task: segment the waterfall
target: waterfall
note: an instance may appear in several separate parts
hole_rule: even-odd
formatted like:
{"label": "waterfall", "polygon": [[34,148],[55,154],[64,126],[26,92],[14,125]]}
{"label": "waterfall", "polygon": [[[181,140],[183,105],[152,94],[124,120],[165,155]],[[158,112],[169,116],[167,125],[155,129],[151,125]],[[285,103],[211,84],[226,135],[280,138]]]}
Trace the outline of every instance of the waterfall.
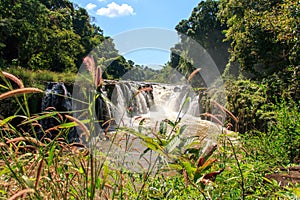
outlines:
{"label": "waterfall", "polygon": [[[96,100],[88,99],[85,101],[95,101],[95,120],[98,121],[101,129],[94,130],[93,135],[100,135],[104,130],[114,130],[114,126],[123,125],[127,126],[132,125],[135,118],[140,117],[150,119],[153,121],[152,125],[156,122],[166,119],[175,120],[179,112],[180,112],[181,117],[186,115],[199,116],[199,108],[198,97],[188,85],[174,85],[151,83],[153,84],[147,83],[128,81],[106,81],[106,83],[100,88]],[[70,95],[64,83],[58,83],[48,82],[46,89],[46,94],[43,99],[42,104],[42,111],[50,112],[51,108],[57,111],[69,113],[74,112],[74,116],[80,120],[84,120],[88,115],[84,114],[89,109],[88,104],[76,103],[73,107],[73,112],[72,109],[72,100],[70,99]],[[44,131],[59,124],[58,120],[53,117],[40,120]],[[75,128],[70,131],[68,138],[69,141],[75,141],[79,138]],[[53,138],[58,134],[54,131],[45,137]],[[114,118],[114,123],[104,123]],[[44,133],[40,133],[39,138],[44,137]],[[93,98],[92,90],[90,96],[89,98]]]}
{"label": "waterfall", "polygon": [[199,115],[199,111],[198,96],[193,92],[191,87],[184,85],[154,85],[153,93],[155,101],[155,110],[158,111],[164,110],[165,114],[172,113],[177,113],[181,111],[183,115],[184,114],[188,114],[193,116],[197,116]]}
{"label": "waterfall", "polygon": [[[183,138],[193,136],[203,136],[203,130],[206,131],[211,129],[201,123],[199,117],[194,117],[199,115],[198,95],[193,92],[192,88],[186,85],[171,85],[165,84],[119,81],[112,84],[108,83],[104,88],[107,92],[109,98],[113,105],[113,110],[112,115],[118,126],[126,126],[140,131],[139,126],[142,119],[143,127],[141,134],[148,134],[151,136],[155,135],[159,129],[159,125],[163,120],[168,119],[174,122],[178,116],[178,112],[180,112],[181,124],[179,125],[185,125],[185,130],[181,136]],[[129,135],[123,134],[121,130],[116,136],[118,138],[117,142],[112,144],[108,142],[100,143],[103,151],[109,150],[109,160],[111,160],[114,166],[120,166],[128,168],[130,170],[139,171],[142,167],[147,168],[149,164],[148,160],[154,158],[158,155],[154,152],[147,152],[141,157],[142,153],[147,148],[140,138],[132,137],[126,137]],[[173,134],[172,128],[168,126],[165,134]]]}
{"label": "waterfall", "polygon": [[122,121],[125,126],[129,124],[125,122],[132,121],[131,118],[140,117],[153,118],[153,120],[163,120],[170,117],[170,115],[176,116],[181,110],[181,115],[186,115],[199,116],[199,108],[198,97],[188,85],[177,85],[159,84],[153,83],[153,84],[137,82],[121,81],[113,83],[113,85],[108,83],[109,87],[105,88],[111,95],[108,96],[114,106],[112,114],[118,124]]}
{"label": "waterfall", "polygon": [[[43,112],[50,112],[54,110],[57,111],[62,112],[66,112],[69,114],[68,112],[72,111],[71,96],[66,87],[63,83],[48,82],[46,86],[46,89],[44,98],[42,99],[42,103],[41,108]],[[43,131],[39,131],[38,136],[39,139],[45,138],[45,137],[53,139],[56,137],[59,132],[55,130],[50,131],[47,133],[43,132],[58,125],[62,123],[59,121],[54,117],[50,117],[41,120],[40,123],[42,127]],[[76,141],[78,140],[78,136],[77,132],[75,128],[71,128],[66,139],[70,142]],[[65,118],[60,120],[65,121]]]}
{"label": "waterfall", "polygon": [[153,97],[151,85],[134,82],[125,82],[121,82],[115,83],[113,89],[111,85],[105,90],[113,90],[112,92],[110,91],[111,95],[109,96],[110,100],[114,105],[112,114],[118,124],[122,120],[143,114],[147,114],[149,112],[150,108],[153,103]]}
{"label": "waterfall", "polygon": [[64,84],[65,83],[62,83],[48,82],[46,88],[46,94],[42,102],[42,111],[44,111],[49,107],[54,107],[56,110],[61,111],[71,111],[72,109],[71,102],[69,98],[70,97],[70,93],[67,90]]}

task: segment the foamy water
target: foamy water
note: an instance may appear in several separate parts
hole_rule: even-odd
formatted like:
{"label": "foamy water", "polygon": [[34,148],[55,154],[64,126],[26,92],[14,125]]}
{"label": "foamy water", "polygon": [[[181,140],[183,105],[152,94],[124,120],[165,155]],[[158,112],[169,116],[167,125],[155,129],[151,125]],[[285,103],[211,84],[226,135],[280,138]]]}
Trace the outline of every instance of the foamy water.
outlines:
{"label": "foamy water", "polygon": [[[136,131],[137,131],[142,119],[143,121],[143,128],[142,133],[152,137],[159,131],[159,123],[167,119],[173,122],[180,121],[178,127],[186,126],[186,128],[181,136],[183,139],[187,137],[194,136],[200,141],[201,139],[203,148],[206,148],[215,142],[217,135],[222,132],[222,127],[219,126],[209,121],[201,120],[199,110],[198,96],[186,85],[166,85],[168,84],[153,85],[154,104],[147,108],[147,103],[146,96],[141,93],[137,95],[137,102],[138,110],[143,113],[132,116],[128,116],[126,113],[127,106],[129,105],[128,101],[131,100],[130,94],[134,94],[134,89],[129,87],[127,83],[126,87],[122,86],[124,88],[118,87],[115,88],[117,103],[115,106],[118,110],[114,113],[117,123],[120,127],[129,127]],[[158,154],[148,152],[143,157],[139,157],[147,148],[146,144],[138,138],[123,131],[118,131],[109,133],[110,140],[106,141],[101,141],[101,145],[97,145],[98,147],[104,154],[107,153],[108,159],[112,165],[123,167],[130,170],[139,171],[148,169],[151,165],[156,164]],[[171,134],[172,128],[168,125],[167,134]],[[116,136],[113,144],[112,145],[113,136]],[[125,87],[127,91],[123,91]]]}

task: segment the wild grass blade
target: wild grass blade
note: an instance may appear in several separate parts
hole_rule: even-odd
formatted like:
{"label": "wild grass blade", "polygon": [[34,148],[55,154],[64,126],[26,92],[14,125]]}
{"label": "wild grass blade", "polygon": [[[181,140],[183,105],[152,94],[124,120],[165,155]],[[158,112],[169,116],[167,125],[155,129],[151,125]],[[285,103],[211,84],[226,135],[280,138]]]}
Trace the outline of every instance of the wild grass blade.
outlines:
{"label": "wild grass blade", "polygon": [[191,81],[194,76],[202,69],[200,68],[195,69],[190,75],[189,74],[188,81]]}
{"label": "wild grass blade", "polygon": [[14,143],[22,141],[27,141],[37,145],[37,146],[41,146],[42,147],[47,145],[34,138],[30,137],[18,137],[16,138],[10,139],[6,141],[7,144]]}
{"label": "wild grass blade", "polygon": [[19,86],[19,88],[24,88],[24,85],[22,81],[15,76],[7,72],[2,71],[3,76],[6,78],[10,79],[11,80]]}
{"label": "wild grass blade", "polygon": [[44,159],[42,158],[39,163],[39,165],[37,171],[36,179],[35,186],[35,190],[39,189],[38,188],[38,185],[41,178],[42,170],[43,172]]}
{"label": "wild grass blade", "polygon": [[37,88],[20,88],[22,89],[17,89],[10,91],[4,93],[0,95],[0,100],[1,100],[14,96],[22,94],[35,93],[43,93],[43,91]]}
{"label": "wild grass blade", "polygon": [[33,193],[36,191],[33,189],[26,188],[28,189],[24,189],[18,192],[8,199],[9,200],[15,200],[22,196],[27,194],[29,193]]}

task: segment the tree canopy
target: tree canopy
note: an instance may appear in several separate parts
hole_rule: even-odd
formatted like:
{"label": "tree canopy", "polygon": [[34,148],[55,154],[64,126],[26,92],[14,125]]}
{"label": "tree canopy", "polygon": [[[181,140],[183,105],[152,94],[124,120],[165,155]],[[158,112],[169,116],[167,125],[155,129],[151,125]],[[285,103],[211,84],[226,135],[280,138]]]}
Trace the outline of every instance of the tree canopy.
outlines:
{"label": "tree canopy", "polygon": [[227,41],[231,41],[231,57],[230,61],[239,63],[242,69],[250,71],[256,75],[263,76],[267,76],[271,74],[279,72],[289,67],[294,67],[299,66],[300,45],[299,41],[300,35],[300,3],[294,0],[275,0],[271,1],[265,0],[260,0],[256,1],[250,0],[241,1],[235,0],[220,0],[219,18],[226,24],[228,28],[225,32]]}
{"label": "tree canopy", "polygon": [[29,0],[25,1],[17,0],[14,1],[4,0],[0,4],[0,61],[1,65],[8,66],[12,64],[16,64],[29,69],[46,69],[54,71],[76,71],[78,64],[82,62],[82,58],[104,39],[102,30],[98,27],[91,23],[91,19],[85,9],[79,8],[67,0]]}
{"label": "tree canopy", "polygon": [[229,43],[223,41],[225,37],[222,31],[226,29],[226,25],[222,24],[221,23],[217,16],[219,10],[218,5],[218,1],[206,0],[208,1],[201,1],[193,10],[190,17],[186,20],[182,20],[175,28],[181,36],[182,42],[184,42],[188,37],[194,40],[201,45],[206,49],[222,73],[228,61],[229,53],[228,54]]}
{"label": "tree canopy", "polygon": [[[288,0],[284,1],[280,0],[271,1],[263,0],[247,0],[243,1],[235,0],[222,0],[218,1],[209,0],[202,1],[193,10],[190,17],[181,21],[176,27],[181,37],[181,42],[172,49],[170,65],[185,75],[190,74],[197,66],[194,60],[206,50],[215,62],[220,72],[222,72],[227,64],[229,73],[235,72],[231,68],[238,65],[238,71],[244,73],[249,78],[260,80],[271,75],[277,75],[282,74],[281,78],[296,80],[296,78],[299,74],[300,58],[299,59],[300,51],[300,6],[299,2],[292,0]],[[195,42],[203,46],[204,50],[195,50],[193,46]]]}

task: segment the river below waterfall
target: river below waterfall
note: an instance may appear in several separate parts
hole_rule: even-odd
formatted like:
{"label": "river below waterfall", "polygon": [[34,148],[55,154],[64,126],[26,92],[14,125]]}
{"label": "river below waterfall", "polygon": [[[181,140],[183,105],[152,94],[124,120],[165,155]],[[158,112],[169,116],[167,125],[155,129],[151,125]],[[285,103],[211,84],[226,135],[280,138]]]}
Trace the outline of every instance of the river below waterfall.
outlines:
{"label": "river below waterfall", "polygon": [[[109,140],[98,142],[96,147],[101,150],[114,165],[125,167],[132,170],[137,171],[148,168],[156,162],[153,161],[157,158],[157,154],[148,152],[142,158],[140,156],[146,148],[145,143],[133,135],[128,135],[128,132],[122,131],[122,127],[129,127],[136,131],[140,130],[143,134],[147,134],[153,137],[159,130],[159,126],[161,121],[169,120],[174,123],[176,121],[181,121],[177,127],[186,126],[182,138],[193,136],[202,142],[202,147],[205,148],[215,142],[216,136],[222,132],[223,128],[209,121],[201,120],[200,115],[201,104],[199,106],[198,95],[193,92],[192,88],[187,85],[180,85],[158,84],[130,82],[122,82],[114,83],[113,91],[106,90],[112,105],[111,112],[116,122],[116,128],[120,130],[109,132],[107,135]],[[172,126],[167,129],[167,134],[171,132]],[[142,122],[143,132],[140,128]]]}
{"label": "river below waterfall", "polygon": [[[117,108],[122,108],[114,113],[115,117],[117,121],[120,126],[132,127],[136,129],[138,127],[141,120],[144,119],[143,126],[147,128],[157,128],[160,122],[167,119],[174,122],[180,118],[180,125],[186,125],[187,127],[185,131],[187,135],[191,135],[204,136],[210,137],[214,135],[215,127],[219,127],[217,125],[211,122],[205,120],[201,120],[200,115],[200,107],[198,99],[198,95],[193,92],[189,86],[185,85],[152,84],[153,103],[149,106],[147,106],[147,96],[143,94],[138,94],[138,100],[140,104],[146,104],[144,105],[139,105],[140,107],[144,107],[144,111],[142,113],[138,113],[132,116],[125,115],[125,108],[128,103],[124,102],[125,97],[118,97],[118,99],[123,99],[122,101],[118,101]],[[207,128],[208,125],[213,127]]]}
{"label": "river below waterfall", "polygon": [[[177,85],[139,82],[129,81],[110,81],[106,80],[101,88],[95,92],[89,87],[85,88],[80,84],[73,88],[72,103],[69,93],[63,83],[48,83],[46,93],[42,105],[42,110],[47,111],[53,108],[58,111],[65,112],[72,112],[73,116],[81,120],[92,119],[93,126],[89,126],[92,138],[87,145],[98,152],[108,160],[111,165],[136,171],[141,171],[157,164],[158,154],[150,151],[143,153],[147,148],[147,144],[138,137],[136,133],[142,134],[147,136],[151,139],[156,138],[158,134],[165,139],[174,137],[174,135],[179,135],[179,129],[184,131],[180,134],[180,141],[176,143],[173,149],[179,148],[180,142],[191,138],[196,141],[200,148],[204,149],[215,143],[216,138],[224,129],[220,126],[206,120],[201,120],[200,116],[204,109],[199,102],[199,95],[194,92],[193,88],[186,84]],[[82,130],[78,129],[71,129],[67,139],[71,142],[76,141],[80,138],[84,140],[81,134]],[[45,130],[57,125],[55,120],[51,118],[40,121]],[[91,108],[91,99],[94,100],[95,106],[94,112],[90,114]],[[55,137],[57,133],[52,132],[48,137]],[[163,158],[161,156],[159,160],[161,162]],[[96,95],[91,97],[88,95]]]}

